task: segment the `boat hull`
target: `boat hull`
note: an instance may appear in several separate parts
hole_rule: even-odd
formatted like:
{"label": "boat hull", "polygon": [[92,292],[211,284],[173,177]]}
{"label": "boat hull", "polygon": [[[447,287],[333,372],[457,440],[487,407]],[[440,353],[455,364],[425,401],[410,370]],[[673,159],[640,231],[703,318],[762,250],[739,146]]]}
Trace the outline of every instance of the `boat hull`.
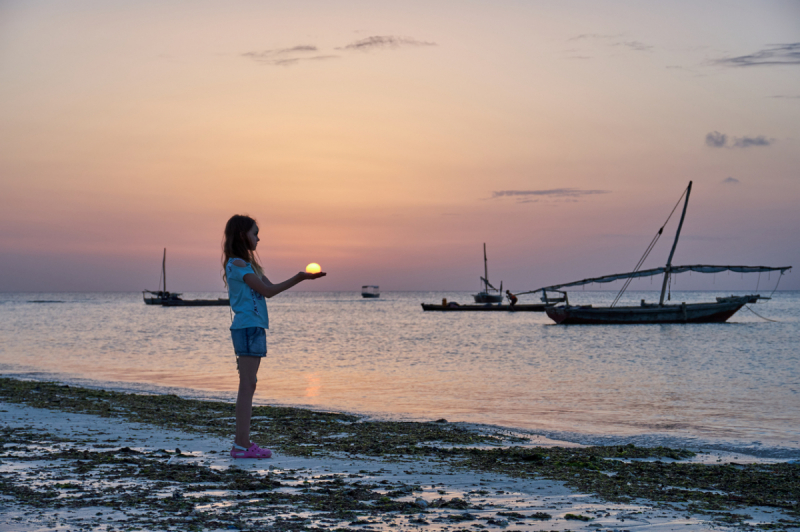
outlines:
{"label": "boat hull", "polygon": [[161,305],[167,307],[186,307],[209,306],[229,306],[230,304],[229,299],[225,298],[220,298],[215,300],[167,300],[162,302]]}
{"label": "boat hull", "polygon": [[663,324],[696,323],[722,323],[726,321],[742,307],[753,300],[753,296],[743,296],[723,302],[657,306],[635,307],[594,307],[568,306],[548,307],[544,312],[558,324],[610,325],[617,324]]}
{"label": "boat hull", "polygon": [[380,294],[363,293],[361,294],[362,298],[371,298],[369,299],[375,298],[379,298],[380,296]]}
{"label": "boat hull", "polygon": [[542,304],[517,304],[512,308],[508,305],[484,304],[486,305],[461,305],[455,306],[436,304],[428,304],[422,303],[422,307],[424,311],[493,311],[516,312],[544,312],[548,305]]}
{"label": "boat hull", "polygon": [[503,299],[504,299],[503,295],[495,294],[482,293],[474,294],[474,299],[476,303],[502,303]]}
{"label": "boat hull", "polygon": [[143,300],[146,305],[152,305],[172,307],[199,306],[230,306],[229,298],[221,298],[208,300],[204,299],[190,300],[184,300],[179,297],[182,294],[172,293],[166,293],[166,296],[160,297],[147,297],[146,293],[154,293],[158,296],[161,292],[143,291]]}

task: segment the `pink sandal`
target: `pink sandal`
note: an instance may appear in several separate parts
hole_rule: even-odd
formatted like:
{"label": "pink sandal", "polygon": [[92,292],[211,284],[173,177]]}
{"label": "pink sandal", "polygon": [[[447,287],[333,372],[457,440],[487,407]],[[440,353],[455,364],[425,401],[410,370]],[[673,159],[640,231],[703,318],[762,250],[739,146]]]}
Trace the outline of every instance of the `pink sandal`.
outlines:
{"label": "pink sandal", "polygon": [[255,459],[270,458],[272,454],[271,450],[260,448],[256,443],[252,443],[251,448],[246,449],[235,444],[234,445],[230,452],[231,458],[238,458]]}

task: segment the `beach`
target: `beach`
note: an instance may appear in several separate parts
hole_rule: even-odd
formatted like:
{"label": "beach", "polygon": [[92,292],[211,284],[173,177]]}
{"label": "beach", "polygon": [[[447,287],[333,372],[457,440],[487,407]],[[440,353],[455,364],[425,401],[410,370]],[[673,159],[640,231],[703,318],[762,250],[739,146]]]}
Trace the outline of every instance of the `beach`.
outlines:
{"label": "beach", "polygon": [[697,453],[686,450],[627,446],[590,447],[440,420],[428,423],[371,421],[350,414],[290,408],[256,407],[253,439],[272,448],[275,456],[267,460],[232,460],[229,455],[233,405],[164,395],[131,394],[40,382],[0,379],[0,428],[3,437],[1,530],[480,530],[696,530],[717,529],[788,530],[799,527],[800,464],[724,453]]}

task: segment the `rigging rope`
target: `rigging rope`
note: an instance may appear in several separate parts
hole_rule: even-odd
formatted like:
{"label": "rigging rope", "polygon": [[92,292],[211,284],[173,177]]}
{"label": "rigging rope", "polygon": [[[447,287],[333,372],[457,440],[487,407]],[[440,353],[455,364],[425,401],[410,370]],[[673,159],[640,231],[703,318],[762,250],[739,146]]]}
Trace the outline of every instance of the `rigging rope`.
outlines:
{"label": "rigging rope", "polygon": [[[688,189],[687,187],[673,208],[666,220],[652,240],[643,255],[639,260],[632,272],[637,272],[644,262],[652,250],[662,234],[665,227],[681,202]],[[633,278],[631,277],[626,280],[610,307],[614,307],[627,289]]]}
{"label": "rigging rope", "polygon": [[784,273],[783,271],[780,271],[778,280],[774,289],[770,295],[770,299],[772,297],[777,289],[781,279]]}
{"label": "rigging rope", "polygon": [[770,322],[780,322],[777,320],[769,319],[762,316],[757,313],[751,308],[747,305],[745,305],[745,307],[758,317]]}
{"label": "rigging rope", "polygon": [[[767,321],[772,322],[779,322],[778,320],[774,320],[766,318],[760,315],[747,305],[745,305],[745,307],[757,316]],[[784,273],[783,271],[780,271],[779,275],[778,280],[775,287],[769,297],[771,299],[777,289],[781,279]],[[760,273],[759,276],[760,278]]]}

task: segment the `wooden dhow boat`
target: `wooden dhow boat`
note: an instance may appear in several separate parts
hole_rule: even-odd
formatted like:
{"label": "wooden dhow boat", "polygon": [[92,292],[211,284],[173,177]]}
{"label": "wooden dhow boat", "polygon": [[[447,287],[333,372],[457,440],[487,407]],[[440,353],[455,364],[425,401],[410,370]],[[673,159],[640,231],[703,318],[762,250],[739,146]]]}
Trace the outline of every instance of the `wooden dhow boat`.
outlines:
{"label": "wooden dhow boat", "polygon": [[165,268],[166,252],[166,247],[163,253],[161,278],[159,284],[160,290],[155,291],[147,290],[143,290],[143,300],[146,305],[156,305],[170,307],[199,306],[229,306],[229,298],[184,300],[180,297],[182,294],[169,292],[166,288],[166,272]]}
{"label": "wooden dhow boat", "polygon": [[[673,266],[672,261],[685,217],[692,186],[691,181],[671,213],[670,218],[685,194],[685,201],[672,248],[665,266],[646,270],[639,269],[661,235],[667,222],[661,227],[632,272],[610,275],[550,286],[527,292],[522,294],[542,292],[542,301],[546,303],[561,302],[565,304],[545,308],[546,314],[558,324],[657,324],[680,323],[723,323],[745,305],[763,299],[771,299],[757,294],[739,296],[717,297],[715,302],[670,304],[664,302],[671,276],[684,272],[715,273],[727,271],[746,273],[780,272],[777,280],[792,267],[695,265]],[[610,307],[597,307],[590,305],[570,305],[565,288],[595,283],[606,283],[626,279],[626,281]],[[631,281],[636,278],[655,276],[664,274],[659,302],[650,304],[642,300],[640,306],[616,306]]]}

